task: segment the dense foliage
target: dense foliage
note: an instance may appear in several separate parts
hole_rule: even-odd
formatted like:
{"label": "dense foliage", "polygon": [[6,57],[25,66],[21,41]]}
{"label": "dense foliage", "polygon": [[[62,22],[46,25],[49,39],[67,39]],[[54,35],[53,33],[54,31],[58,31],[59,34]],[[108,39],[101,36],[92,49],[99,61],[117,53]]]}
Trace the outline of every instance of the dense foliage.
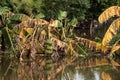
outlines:
{"label": "dense foliage", "polygon": [[[60,40],[66,43],[67,46],[66,53],[73,53],[70,51],[74,51],[74,53],[76,53],[73,47],[74,39],[76,39],[81,42],[85,43],[88,42],[87,44],[90,48],[92,44],[92,48],[95,47],[97,51],[97,49],[102,49],[103,52],[105,52],[109,49],[107,47],[103,46],[104,47],[108,49],[100,48],[102,44],[95,43],[93,40],[93,42],[87,39],[81,38],[76,38],[76,35],[73,34],[73,30],[77,23],[77,19],[80,20],[91,18],[95,19],[98,16],[95,14],[99,13],[107,7],[111,5],[116,5],[120,3],[118,2],[120,1],[116,0],[116,2],[112,1],[111,2],[107,0],[103,1],[99,0],[95,1],[96,0],[90,1],[92,0],[83,0],[85,1],[79,0],[72,1],[68,0],[60,0],[62,1],[56,0],[49,0],[51,1],[45,0],[1,0],[0,5],[0,18],[2,23],[0,32],[2,33],[1,36],[3,40],[1,41],[4,41],[5,40],[8,46],[14,50],[14,46],[13,48],[14,43],[13,38],[10,36],[14,36],[14,32],[13,27],[14,29],[14,26],[20,23],[24,26],[30,27],[29,24],[33,25],[33,27],[32,31],[30,31],[30,33],[33,32],[34,29],[36,30],[37,28],[34,26],[39,25],[40,25],[44,28],[45,26],[49,28],[50,27],[52,22],[56,21],[56,20],[51,20],[53,19],[57,19],[57,23],[58,21],[56,29],[51,29],[55,32],[50,32],[49,29],[45,29],[46,31],[41,32],[41,30],[40,29],[41,34],[47,36],[50,34],[56,34],[52,36],[54,40],[54,36],[56,42]],[[45,25],[42,25],[44,23],[44,19],[42,23],[42,21],[36,20],[39,18],[45,18],[45,20],[50,20],[48,19],[52,18],[50,21],[51,22],[45,23]],[[28,43],[27,40],[35,38],[31,37],[30,38],[28,36],[34,36],[29,34],[27,37],[28,39],[23,41],[26,41],[26,45]],[[23,30],[20,30],[21,34],[25,33],[24,36],[26,37],[26,33],[27,29]],[[28,20],[28,24],[23,24],[23,22]],[[77,47],[81,48],[77,43]],[[21,29],[23,29],[23,27],[20,27],[22,25],[19,26]],[[49,39],[50,39],[50,37],[46,37]],[[45,37],[46,41],[48,40]],[[32,18],[33,20],[33,21],[31,20]],[[29,32],[27,32],[27,34],[29,33]],[[44,41],[43,41],[43,42],[47,43]],[[60,42],[61,44],[63,43],[61,42]],[[10,13],[13,12],[15,13]],[[87,14],[90,13],[89,15]],[[34,46],[37,47],[39,46]],[[34,21],[35,18],[35,22]],[[37,22],[37,24],[35,23]],[[13,30],[13,32],[11,31]],[[38,34],[37,32],[36,34]],[[76,45],[75,43],[74,45]],[[3,44],[2,46],[4,46]],[[97,8],[94,8],[95,7]],[[98,8],[100,9],[97,9]],[[38,31],[39,33],[39,30]],[[20,33],[19,34],[20,36]],[[72,39],[69,39],[70,38]],[[94,44],[96,45],[93,45]]]}
{"label": "dense foliage", "polygon": [[120,1],[118,0],[110,0],[112,1],[106,0],[83,0],[85,1],[81,0],[72,0],[74,1],[68,0],[1,0],[0,2],[0,6],[5,6],[9,8],[10,8],[11,11],[15,13],[24,13],[32,17],[36,17],[34,16],[39,15],[40,18],[44,18],[45,17],[46,19],[53,18],[57,19],[60,11],[66,11],[68,15],[68,18],[72,18],[75,17],[80,20],[82,19],[89,18],[97,18],[100,13],[105,9],[113,5],[120,5]]}
{"label": "dense foliage", "polygon": [[[11,72],[13,65],[12,60],[16,62],[16,59],[12,59],[15,58],[19,59],[21,64],[17,67],[18,69],[17,74],[18,72],[18,76],[24,76],[24,74],[26,78],[26,73],[27,71],[28,75],[25,80],[28,78],[35,78],[32,76],[37,75],[37,78],[34,80],[38,79],[38,72],[42,72],[42,76],[41,73],[40,74],[40,78],[45,79],[54,80],[55,76],[61,71],[66,72],[65,70],[65,66],[68,66],[72,64],[77,66],[76,69],[79,68],[85,68],[109,64],[110,63],[114,66],[120,66],[119,64],[113,61],[112,61],[111,57],[113,58],[116,53],[119,58],[120,48],[120,18],[113,20],[113,21],[107,30],[103,38],[103,40],[96,36],[96,41],[81,37],[81,35],[77,36],[74,32],[75,28],[79,30],[83,28],[87,30],[88,29],[90,32],[94,31],[95,29],[93,31],[94,25],[94,21],[103,10],[106,9],[99,17],[97,23],[97,20],[95,20],[98,25],[96,26],[98,26],[100,22],[102,24],[106,21],[112,17],[116,16],[120,17],[120,7],[118,6],[113,6],[109,8],[108,7],[112,5],[120,5],[120,1],[118,0],[110,0],[112,1],[106,0],[62,0],[0,0],[0,63],[5,62],[3,61],[4,57],[1,57],[1,53],[9,58],[10,58],[10,63],[4,75],[4,78],[10,69],[10,73]],[[102,79],[106,79],[106,73],[102,71]],[[90,18],[90,22],[88,24],[86,29],[86,25],[83,21],[89,22],[89,20]],[[82,23],[83,25],[85,24],[82,28],[76,28],[77,26],[81,27],[81,25],[78,25]],[[24,62],[25,60],[25,66],[27,62],[27,66],[28,67],[24,67],[22,61]],[[92,57],[97,57],[97,59],[93,60],[94,59],[89,59]],[[104,61],[100,59],[96,60],[101,57],[103,57]],[[55,66],[52,66],[52,62],[55,62]],[[60,61],[57,66],[56,61]],[[61,59],[65,57],[67,57],[67,59]],[[97,35],[102,35],[98,33],[97,31]],[[79,63],[78,66],[75,62]],[[26,71],[24,70],[24,68],[28,70]],[[106,26],[101,25],[105,28]],[[112,79],[108,77],[107,79]],[[85,59],[85,63],[84,65],[84,61]],[[30,63],[29,65],[28,63],[29,61]],[[77,59],[80,58],[81,60]],[[106,58],[107,56],[107,60],[105,58]],[[65,61],[65,63],[62,62]],[[40,19],[43,18],[45,19]],[[30,61],[27,60],[29,59]]]}
{"label": "dense foliage", "polygon": [[90,0],[90,8],[88,10],[89,16],[87,13],[86,17],[87,16],[94,19],[96,18],[97,20],[97,18],[101,13],[102,12],[107,8],[111,6],[118,5],[119,7],[120,3],[120,0]]}

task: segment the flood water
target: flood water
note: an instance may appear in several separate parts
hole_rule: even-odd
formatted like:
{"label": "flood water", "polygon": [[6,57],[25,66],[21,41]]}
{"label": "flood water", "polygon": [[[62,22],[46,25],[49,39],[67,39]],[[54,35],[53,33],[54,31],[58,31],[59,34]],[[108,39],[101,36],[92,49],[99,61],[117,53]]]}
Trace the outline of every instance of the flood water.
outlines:
{"label": "flood water", "polygon": [[118,66],[116,62],[112,61],[111,62],[106,58],[94,58],[84,59],[78,58],[74,61],[72,62],[70,58],[59,59],[58,61],[53,61],[51,58],[47,57],[40,57],[39,59],[35,60],[26,60],[22,62],[17,61],[16,59],[10,60],[7,59],[1,60],[0,67],[0,80],[120,80],[120,67]]}

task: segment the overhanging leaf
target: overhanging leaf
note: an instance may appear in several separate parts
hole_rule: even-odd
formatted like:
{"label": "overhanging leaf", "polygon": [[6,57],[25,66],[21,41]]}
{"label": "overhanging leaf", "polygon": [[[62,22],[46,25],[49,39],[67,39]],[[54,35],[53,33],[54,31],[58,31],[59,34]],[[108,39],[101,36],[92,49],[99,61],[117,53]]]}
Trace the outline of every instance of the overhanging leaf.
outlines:
{"label": "overhanging leaf", "polygon": [[118,6],[113,6],[107,9],[99,16],[98,20],[101,24],[102,23],[109,19],[110,18],[116,16],[114,15],[119,16],[120,16],[120,7]]}
{"label": "overhanging leaf", "polygon": [[79,37],[76,37],[76,39],[79,43],[80,42],[85,46],[93,50],[101,50],[101,44],[91,40]]}
{"label": "overhanging leaf", "polygon": [[120,18],[119,18],[113,22],[112,23],[105,34],[102,41],[102,45],[104,46],[108,45],[108,44],[111,40],[117,33],[119,30],[120,32]]}
{"label": "overhanging leaf", "polygon": [[46,26],[50,23],[45,20],[41,19],[30,19],[26,21],[24,21],[14,27],[14,30],[17,31],[18,34],[23,28],[29,28],[27,27],[32,28],[33,28],[40,25],[41,28],[43,25]]}

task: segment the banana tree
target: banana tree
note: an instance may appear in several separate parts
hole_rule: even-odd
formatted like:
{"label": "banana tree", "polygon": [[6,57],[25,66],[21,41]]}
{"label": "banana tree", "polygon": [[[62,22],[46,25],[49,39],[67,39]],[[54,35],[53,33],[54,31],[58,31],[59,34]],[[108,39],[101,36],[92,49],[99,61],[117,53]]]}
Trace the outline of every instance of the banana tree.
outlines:
{"label": "banana tree", "polygon": [[[111,54],[120,49],[119,40],[120,42],[119,38],[120,39],[119,35],[120,29],[120,17],[119,19],[120,13],[120,7],[118,6],[113,6],[107,9],[99,16],[98,20],[101,24],[102,23],[106,21],[112,17],[117,16],[118,16],[118,18],[112,22],[105,34],[103,38],[101,43],[98,43],[94,41],[91,41],[91,40],[79,37],[76,37],[76,40],[80,42],[83,42],[84,44],[85,45],[92,49],[100,51],[104,53],[105,54]],[[111,42],[114,38],[118,39],[113,43],[115,44],[111,44]]]}
{"label": "banana tree", "polygon": [[2,41],[1,42],[2,46],[2,50],[5,50],[5,47],[9,50],[15,51],[14,45],[13,41],[14,43],[14,38],[12,38],[16,35],[15,34],[13,30],[13,28],[14,26],[22,21],[24,21],[28,19],[29,19],[31,18],[26,15],[22,14],[15,14],[11,12],[9,8],[5,7],[0,7],[0,12],[1,22],[1,26],[0,31],[2,34],[1,35]]}
{"label": "banana tree", "polygon": [[[10,34],[9,35],[8,24],[9,24],[9,21],[7,20],[7,17],[9,16],[10,9],[6,7],[0,7],[0,17],[1,17],[1,29],[0,30],[3,33],[1,34],[2,42],[1,43],[2,43],[2,50],[4,50],[5,47],[5,43],[6,43],[9,49],[14,50],[13,44],[11,39]],[[4,43],[5,42],[5,43]]]}

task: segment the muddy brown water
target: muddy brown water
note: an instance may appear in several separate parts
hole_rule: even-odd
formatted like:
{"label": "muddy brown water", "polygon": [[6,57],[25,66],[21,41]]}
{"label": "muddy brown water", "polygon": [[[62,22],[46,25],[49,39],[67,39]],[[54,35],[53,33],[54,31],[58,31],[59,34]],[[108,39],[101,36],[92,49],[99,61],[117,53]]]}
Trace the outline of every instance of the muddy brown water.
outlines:
{"label": "muddy brown water", "polygon": [[[49,57],[39,57],[39,59],[35,60],[27,60],[27,59],[21,62],[15,59],[10,60],[5,58],[1,60],[0,67],[0,80],[120,80],[120,68],[117,62],[108,60],[107,58],[102,58],[94,57],[86,59],[78,58],[74,61],[72,63],[70,58],[59,59],[58,61],[54,61]],[[112,62],[112,64],[110,63]]]}

